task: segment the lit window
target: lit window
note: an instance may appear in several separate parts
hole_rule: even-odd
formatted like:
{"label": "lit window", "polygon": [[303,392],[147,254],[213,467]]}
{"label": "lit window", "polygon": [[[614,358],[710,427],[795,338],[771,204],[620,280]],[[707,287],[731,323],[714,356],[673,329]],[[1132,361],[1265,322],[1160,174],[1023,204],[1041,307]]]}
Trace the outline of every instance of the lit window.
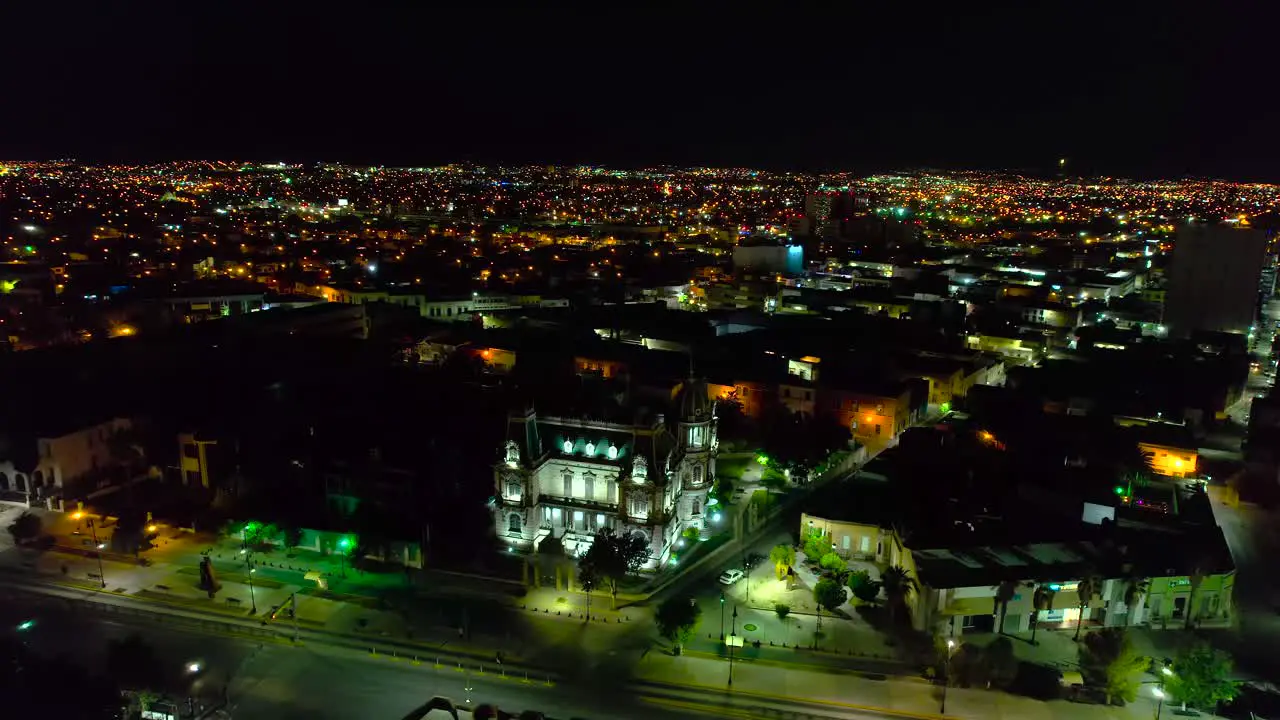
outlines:
{"label": "lit window", "polygon": [[570,440],[565,440],[563,444],[563,452],[568,454],[573,452],[574,443]]}
{"label": "lit window", "polygon": [[618,450],[616,446],[611,443],[607,451],[608,458],[611,460],[616,460],[618,455]]}
{"label": "lit window", "polygon": [[589,456],[594,455],[595,447],[593,443],[589,442],[585,445],[585,453]]}

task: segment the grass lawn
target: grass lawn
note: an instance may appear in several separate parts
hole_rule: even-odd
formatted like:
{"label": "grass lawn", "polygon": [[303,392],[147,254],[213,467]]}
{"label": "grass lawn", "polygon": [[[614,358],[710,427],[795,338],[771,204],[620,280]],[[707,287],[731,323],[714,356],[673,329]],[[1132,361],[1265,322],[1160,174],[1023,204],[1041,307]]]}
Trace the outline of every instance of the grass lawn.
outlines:
{"label": "grass lawn", "polygon": [[716,472],[717,476],[731,479],[736,481],[741,479],[749,462],[754,462],[754,458],[742,457],[744,458],[733,458],[717,459],[716,466]]}

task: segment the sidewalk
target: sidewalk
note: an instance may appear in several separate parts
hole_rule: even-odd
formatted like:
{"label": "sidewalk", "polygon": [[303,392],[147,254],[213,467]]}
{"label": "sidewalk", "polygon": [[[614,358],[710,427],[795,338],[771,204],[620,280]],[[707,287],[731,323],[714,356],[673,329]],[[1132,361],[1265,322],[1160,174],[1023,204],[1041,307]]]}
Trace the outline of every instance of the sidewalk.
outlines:
{"label": "sidewalk", "polygon": [[[733,693],[767,700],[826,704],[837,710],[856,710],[890,712],[918,718],[940,718],[942,689],[923,680],[905,679],[870,679],[847,673],[836,674],[735,663],[733,670]],[[1156,708],[1152,699],[1142,699],[1121,708],[1056,701],[1044,702],[996,691],[950,688],[947,692],[946,717],[977,720],[1147,720],[1154,716]],[[656,652],[647,654],[636,666],[635,679],[641,682],[702,687],[710,692],[727,690],[729,664],[724,660],[672,655]]]}

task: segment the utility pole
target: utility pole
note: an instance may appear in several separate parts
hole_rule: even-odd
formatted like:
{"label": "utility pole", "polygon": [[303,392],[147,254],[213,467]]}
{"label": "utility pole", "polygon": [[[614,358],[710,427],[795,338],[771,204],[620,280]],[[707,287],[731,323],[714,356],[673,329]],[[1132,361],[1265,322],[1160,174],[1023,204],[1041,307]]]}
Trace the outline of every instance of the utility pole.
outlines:
{"label": "utility pole", "polygon": [[98,541],[96,534],[96,524],[91,517],[87,522],[91,532],[92,540],[95,547],[95,553],[99,570],[99,576],[101,587],[105,589],[106,585],[101,555],[103,547]]}

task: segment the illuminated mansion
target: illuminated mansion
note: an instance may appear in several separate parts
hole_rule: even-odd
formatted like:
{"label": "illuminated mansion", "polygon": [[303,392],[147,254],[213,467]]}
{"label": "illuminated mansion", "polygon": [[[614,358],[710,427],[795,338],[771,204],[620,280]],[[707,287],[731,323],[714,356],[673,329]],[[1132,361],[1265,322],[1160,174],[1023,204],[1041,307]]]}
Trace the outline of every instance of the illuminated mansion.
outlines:
{"label": "illuminated mansion", "polygon": [[639,532],[647,539],[651,555],[648,568],[666,563],[688,527],[706,534],[707,498],[714,475],[717,441],[714,407],[704,382],[688,381],[677,397],[679,416],[674,435],[660,413],[627,424],[596,419],[540,416],[531,408],[509,417],[507,441],[495,470],[495,520],[498,537],[514,550],[533,550],[548,536],[559,537],[570,556],[585,552],[598,528],[613,528],[617,533]]}

